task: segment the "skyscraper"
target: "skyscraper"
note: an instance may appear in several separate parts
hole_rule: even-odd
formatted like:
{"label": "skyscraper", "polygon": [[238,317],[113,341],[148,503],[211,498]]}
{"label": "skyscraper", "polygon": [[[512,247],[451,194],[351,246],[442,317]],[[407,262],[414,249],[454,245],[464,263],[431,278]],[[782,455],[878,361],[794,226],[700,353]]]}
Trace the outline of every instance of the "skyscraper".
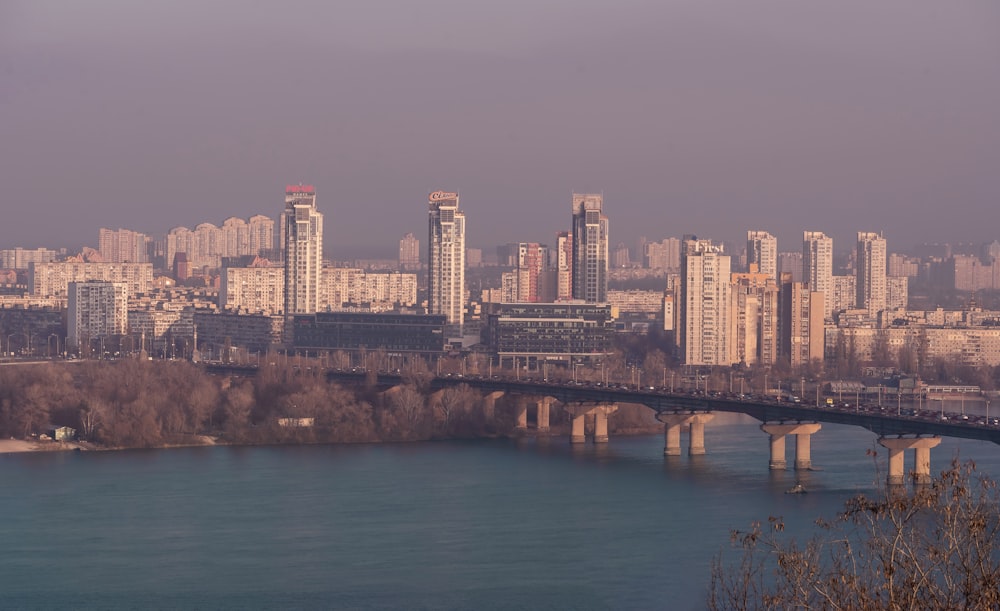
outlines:
{"label": "skyscraper", "polygon": [[317,211],[315,188],[310,185],[289,185],[286,189],[284,218],[285,298],[285,315],[314,313],[320,309],[321,293],[323,215]]}
{"label": "skyscraper", "polygon": [[870,316],[875,316],[881,311],[886,309],[886,280],[887,252],[886,241],[881,234],[872,232],[858,232],[856,264],[856,288],[857,292],[856,307],[867,310]]}
{"label": "skyscraper", "polygon": [[833,286],[833,251],[832,240],[822,232],[814,231],[804,231],[803,238],[802,264],[803,270],[802,277],[812,291],[824,293],[824,317],[830,319],[835,305]]}
{"label": "skyscraper", "polygon": [[578,194],[574,193],[572,197],[573,223],[572,235],[573,239],[573,253],[572,284],[573,298],[592,303],[603,303],[607,301],[608,258],[608,219],[602,212],[603,194]]}
{"label": "skyscraper", "polygon": [[723,247],[714,245],[711,241],[693,238],[684,241],[681,286],[681,346],[685,365],[731,365],[734,361],[731,340],[730,318],[731,310],[731,258],[723,254]]}
{"label": "skyscraper", "polygon": [[463,322],[465,262],[465,215],[459,209],[459,195],[453,192],[435,191],[429,195],[428,274],[428,309],[430,314],[443,314],[452,331],[460,335]]}
{"label": "skyscraper", "polygon": [[777,263],[778,255],[776,237],[765,231],[752,231],[747,231],[747,264],[757,264],[757,271],[777,280]]}

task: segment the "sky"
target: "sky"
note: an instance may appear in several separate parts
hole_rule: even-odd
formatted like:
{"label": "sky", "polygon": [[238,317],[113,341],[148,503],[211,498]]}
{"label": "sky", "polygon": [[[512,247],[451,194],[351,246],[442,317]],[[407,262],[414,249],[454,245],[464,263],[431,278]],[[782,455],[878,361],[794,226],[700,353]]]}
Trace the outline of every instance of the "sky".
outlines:
{"label": "sky", "polygon": [[426,241],[427,194],[438,189],[459,191],[467,220],[467,246],[488,249],[505,242],[534,241],[552,244],[556,233],[569,228],[572,192],[603,192],[612,243],[688,235],[738,242],[749,228],[776,234],[780,250],[800,250],[802,230],[825,231],[841,251],[851,247],[857,231],[884,231],[891,251],[921,243],[1000,240],[1000,4],[994,0],[615,0],[282,0],[147,0],[0,0],[0,248],[96,245],[100,226],[163,234],[171,228],[258,214],[280,215],[286,183],[315,184],[328,256],[394,254],[407,231]]}

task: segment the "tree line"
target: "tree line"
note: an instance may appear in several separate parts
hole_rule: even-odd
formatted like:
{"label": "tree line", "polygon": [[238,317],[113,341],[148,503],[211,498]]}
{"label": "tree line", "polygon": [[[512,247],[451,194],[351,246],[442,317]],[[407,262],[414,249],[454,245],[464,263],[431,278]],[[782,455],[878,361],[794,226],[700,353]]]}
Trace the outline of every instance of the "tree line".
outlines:
{"label": "tree line", "polygon": [[[118,360],[0,367],[0,435],[21,439],[41,434],[50,426],[68,426],[77,430],[79,438],[109,447],[142,448],[191,443],[199,436],[209,436],[227,444],[386,442],[515,435],[517,397],[505,397],[488,406],[480,393],[465,384],[430,393],[432,374],[423,360],[413,360],[402,369],[404,384],[388,390],[377,385],[375,370],[371,370],[363,386],[347,387],[329,381],[319,362],[302,358],[289,363],[279,361],[261,367],[254,377],[216,376],[187,361]],[[635,406],[618,411],[608,423],[612,431],[633,430],[656,424],[649,409]],[[557,407],[551,411],[551,425],[556,431],[569,425],[569,417]]]}

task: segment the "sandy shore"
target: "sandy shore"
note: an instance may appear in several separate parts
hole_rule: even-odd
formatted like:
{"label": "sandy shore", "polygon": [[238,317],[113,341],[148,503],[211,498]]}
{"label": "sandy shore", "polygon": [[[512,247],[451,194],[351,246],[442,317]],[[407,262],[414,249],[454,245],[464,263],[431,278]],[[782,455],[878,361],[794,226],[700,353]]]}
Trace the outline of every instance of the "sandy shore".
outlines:
{"label": "sandy shore", "polygon": [[0,439],[0,454],[42,451],[67,451],[79,449],[85,449],[79,444],[74,442],[32,441],[9,439]]}

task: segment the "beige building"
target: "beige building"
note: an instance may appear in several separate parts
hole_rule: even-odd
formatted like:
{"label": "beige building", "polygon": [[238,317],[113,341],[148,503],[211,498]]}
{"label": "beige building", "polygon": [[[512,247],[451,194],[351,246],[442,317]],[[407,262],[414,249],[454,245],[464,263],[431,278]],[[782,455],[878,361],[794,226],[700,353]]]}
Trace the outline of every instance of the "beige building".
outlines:
{"label": "beige building", "polygon": [[680,270],[681,252],[681,240],[677,238],[668,238],[658,242],[648,242],[643,245],[643,260],[645,268],[654,269],[661,269],[676,272]]}
{"label": "beige building", "polygon": [[608,290],[608,304],[620,312],[633,313],[659,314],[663,307],[663,291],[635,290]]}
{"label": "beige building", "polygon": [[286,316],[313,313],[320,310],[323,298],[322,283],[323,215],[316,209],[316,195],[314,187],[310,185],[289,185],[286,189],[284,218],[285,244],[284,258],[285,262],[285,303],[284,312]]}
{"label": "beige building", "polygon": [[428,196],[428,314],[444,314],[453,335],[461,335],[465,304],[465,216],[459,207],[459,194],[453,192],[435,191]]}
{"label": "beige building", "polygon": [[92,281],[70,282],[68,286],[67,343],[71,346],[78,346],[93,339],[124,335],[127,329],[128,298],[126,284],[119,282]]}
{"label": "beige building", "polygon": [[747,231],[747,266],[756,265],[758,272],[777,280],[777,262],[778,254],[776,237],[765,231],[752,231]]}
{"label": "beige building", "polygon": [[38,297],[67,297],[69,284],[75,282],[99,281],[117,283],[124,283],[129,298],[151,291],[153,280],[151,263],[91,263],[78,261],[72,261],[32,264],[29,268],[29,284],[32,294]]}
{"label": "beige building", "polygon": [[887,256],[886,241],[880,233],[868,232],[858,232],[857,250],[855,262],[856,268],[856,307],[867,310],[870,316],[875,317],[881,311],[885,309],[887,304],[886,300]]}
{"label": "beige building", "polygon": [[416,304],[417,296],[417,275],[413,273],[381,272],[368,272],[362,269],[352,268],[323,268],[324,301],[321,310],[337,311],[361,307],[368,311],[378,312],[395,310],[398,306],[410,307]]}
{"label": "beige building", "polygon": [[689,239],[684,242],[684,257],[681,282],[681,352],[687,365],[731,365],[733,356],[730,322],[731,304],[731,258],[724,254],[721,246],[714,245],[710,240]]}
{"label": "beige building", "polygon": [[40,264],[45,263],[54,262],[59,254],[57,251],[43,248],[33,249],[26,249],[18,247],[13,249],[4,249],[0,250],[0,269],[10,269],[27,270],[32,263]]}
{"label": "beige building", "polygon": [[234,268],[230,267],[223,270],[221,275],[218,305],[221,310],[249,313],[259,313],[271,315],[283,314],[285,272],[283,267],[262,267]]}
{"label": "beige building", "polygon": [[855,303],[857,295],[856,282],[856,276],[833,276],[831,285],[832,289],[830,297],[832,304],[827,310],[833,312],[841,312],[855,309]]}
{"label": "beige building", "polygon": [[413,233],[408,233],[403,236],[399,243],[399,264],[402,269],[419,269],[420,265],[419,250],[420,245],[418,240]]}
{"label": "beige building", "polygon": [[824,328],[825,309],[823,303],[824,293],[810,290],[808,284],[799,282],[792,282],[790,275],[782,277],[781,294],[781,308],[779,319],[782,355],[787,356],[792,367],[804,366],[815,360],[823,361],[824,356],[825,333]]}
{"label": "beige building", "polygon": [[908,307],[908,296],[909,278],[905,276],[896,277],[890,276],[886,278],[886,310],[904,309]]}
{"label": "beige building", "polygon": [[250,246],[250,252],[245,254],[258,255],[270,254],[274,248],[274,233],[275,223],[273,219],[264,215],[254,215],[248,219]]}
{"label": "beige building", "polygon": [[143,263],[148,262],[148,246],[151,240],[144,234],[125,229],[112,230],[102,227],[99,231],[99,252],[104,262],[113,263]]}
{"label": "beige building", "polygon": [[193,347],[194,328],[193,323],[194,309],[189,307],[182,309],[154,309],[132,310],[128,311],[128,334],[132,338],[133,350],[145,350],[150,354],[162,357],[173,355],[168,353],[168,342],[179,342],[179,346],[188,346],[188,355]]}
{"label": "beige building", "polygon": [[758,272],[755,264],[751,264],[749,273],[731,273],[732,289],[732,307],[731,320],[734,345],[733,363],[743,363],[748,365],[756,363],[771,364],[776,363],[778,352],[778,296],[779,292],[777,283],[774,278]]}
{"label": "beige building", "polygon": [[556,250],[555,254],[556,266],[556,301],[567,301],[573,299],[572,282],[573,240],[571,232],[558,232],[556,239]]}
{"label": "beige building", "polygon": [[[803,235],[803,245],[802,258],[803,272],[802,281],[808,283],[812,290],[824,293],[824,317],[832,320],[832,313],[838,309],[848,309],[848,307],[838,307],[844,304],[835,297],[833,282],[833,240],[822,232],[814,231],[805,231]],[[854,289],[852,285],[850,307],[853,307],[854,295]]]}

